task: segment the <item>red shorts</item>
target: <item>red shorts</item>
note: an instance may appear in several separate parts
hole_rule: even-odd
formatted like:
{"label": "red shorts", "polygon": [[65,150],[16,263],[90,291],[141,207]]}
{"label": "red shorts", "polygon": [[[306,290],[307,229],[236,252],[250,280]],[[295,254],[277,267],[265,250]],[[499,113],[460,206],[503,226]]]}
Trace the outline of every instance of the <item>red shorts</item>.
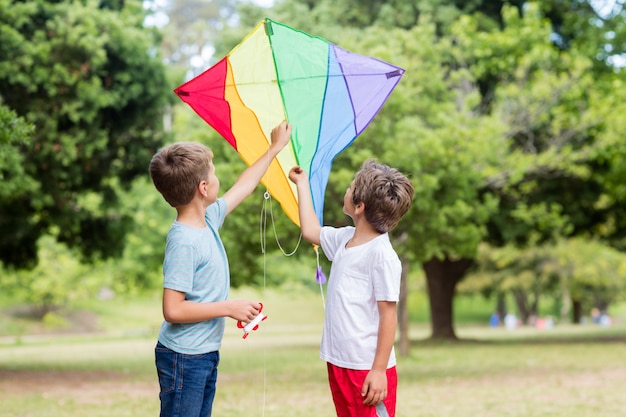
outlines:
{"label": "red shorts", "polygon": [[398,381],[396,367],[387,369],[387,396],[383,403],[387,413],[377,414],[377,407],[364,405],[361,393],[362,386],[369,370],[355,370],[343,368],[327,363],[329,382],[332,395],[338,417],[388,417],[395,417],[397,383]]}

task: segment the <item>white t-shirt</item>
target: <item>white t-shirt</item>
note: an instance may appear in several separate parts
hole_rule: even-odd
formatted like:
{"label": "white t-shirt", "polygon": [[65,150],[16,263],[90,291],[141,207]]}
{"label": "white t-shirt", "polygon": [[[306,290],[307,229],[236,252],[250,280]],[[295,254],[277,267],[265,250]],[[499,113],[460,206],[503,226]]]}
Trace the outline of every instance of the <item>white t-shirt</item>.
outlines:
{"label": "white t-shirt", "polygon": [[[355,227],[332,228],[323,226],[320,236],[321,247],[332,265],[328,282],[325,316],[320,353],[321,359],[340,367],[356,370],[370,370],[373,363],[377,345],[379,320],[378,301],[388,301],[397,302],[399,298],[401,275],[401,263],[386,233],[364,244],[346,249],[346,244],[354,234]],[[392,348],[387,367],[395,366],[396,362],[395,353]]]}

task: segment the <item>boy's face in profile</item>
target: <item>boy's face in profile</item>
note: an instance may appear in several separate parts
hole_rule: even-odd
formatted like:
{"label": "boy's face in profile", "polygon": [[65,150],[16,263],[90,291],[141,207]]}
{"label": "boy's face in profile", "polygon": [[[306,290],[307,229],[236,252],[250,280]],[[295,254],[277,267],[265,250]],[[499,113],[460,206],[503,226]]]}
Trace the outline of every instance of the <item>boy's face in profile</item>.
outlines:
{"label": "boy's face in profile", "polygon": [[343,213],[353,218],[354,211],[353,196],[354,185],[354,181],[352,181],[346,192],[344,196],[343,205]]}
{"label": "boy's face in profile", "polygon": [[206,185],[207,194],[206,198],[208,203],[211,204],[217,200],[220,184],[218,177],[216,175],[216,170],[214,165],[211,161],[209,164],[209,170],[208,179]]}

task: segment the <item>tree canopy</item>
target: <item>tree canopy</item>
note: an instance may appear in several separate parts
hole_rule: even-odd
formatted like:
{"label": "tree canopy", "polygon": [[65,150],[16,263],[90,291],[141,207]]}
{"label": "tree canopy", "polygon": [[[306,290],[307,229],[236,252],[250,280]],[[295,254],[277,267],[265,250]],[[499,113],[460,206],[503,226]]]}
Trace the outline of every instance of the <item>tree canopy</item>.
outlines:
{"label": "tree canopy", "polygon": [[[200,140],[213,148],[224,188],[230,185],[244,166],[230,146],[188,110],[173,110],[175,136],[166,139],[160,131],[161,114],[172,87],[183,82],[181,68],[193,67],[192,58],[214,49],[216,58],[224,55],[265,15],[326,39],[350,51],[383,59],[406,69],[405,76],[368,129],[335,160],[326,193],[324,218],[334,226],[348,223],[341,209],[342,196],[354,173],[366,158],[374,157],[410,175],[416,191],[413,207],[392,235],[404,265],[421,265],[426,273],[434,337],[455,338],[452,309],[456,288],[477,261],[495,268],[503,263],[489,261],[502,256],[510,261],[501,273],[481,275],[492,279],[492,290],[506,289],[532,301],[537,282],[554,294],[566,287],[570,299],[589,302],[581,293],[594,286],[605,300],[609,291],[623,291],[623,285],[605,276],[612,266],[623,267],[618,253],[606,247],[626,250],[626,164],[625,76],[626,12],[620,0],[609,10],[592,1],[385,0],[284,0],[268,11],[245,3],[220,1],[167,3],[166,11],[172,15],[159,40],[158,28],[145,28],[140,2],[0,1],[0,146],[7,156],[1,163],[0,212],[2,261],[18,266],[33,265],[39,235],[52,234],[60,241],[80,249],[87,259],[122,254],[118,272],[138,281],[151,279],[132,260],[156,266],[161,248],[145,249],[143,242],[157,242],[161,233],[147,213],[154,204],[153,215],[166,216],[169,209],[137,194],[146,193],[147,183],[131,181],[138,175],[145,176],[149,158],[160,144],[173,140]],[[258,281],[261,268],[258,225],[261,199],[247,200],[222,230],[227,250],[237,252],[237,267],[232,269],[234,285]],[[568,250],[596,252],[608,265],[572,275],[560,286],[549,268],[573,269],[575,261],[547,259],[541,250],[562,258]],[[298,231],[282,216],[277,214],[279,239],[294,247]],[[157,44],[173,70],[180,78],[167,87]],[[486,256],[479,250],[487,244],[492,256]]]}
{"label": "tree canopy", "polygon": [[79,248],[87,259],[119,254],[123,247],[124,227],[131,221],[130,213],[120,212],[116,188],[127,186],[134,177],[145,174],[150,157],[163,140],[161,117],[166,90],[164,68],[156,48],[157,32],[142,27],[143,13],[141,2],[53,1],[38,0],[26,1],[0,0],[0,102],[34,127],[30,140],[14,144],[12,148],[21,160],[25,184],[14,182],[22,191],[0,200],[0,252],[4,263],[21,267],[33,265],[37,254],[36,242],[41,235],[52,234],[60,241]]}
{"label": "tree canopy", "polygon": [[409,236],[400,253],[423,264],[428,281],[434,337],[455,338],[452,322],[452,300],[456,284],[465,276],[475,259],[480,242],[487,241],[495,245],[515,244],[522,248],[568,236],[596,236],[616,245],[623,241],[623,193],[615,181],[626,144],[614,126],[624,125],[615,115],[623,113],[625,99],[623,91],[624,70],[614,64],[623,52],[624,9],[620,2],[611,13],[600,14],[590,2],[457,2],[438,0],[422,2],[397,1],[373,2],[355,0],[285,1],[278,8],[284,19],[315,33],[321,33],[348,49],[388,60],[407,69],[406,75],[376,120],[344,157],[354,169],[356,159],[373,154],[411,174],[416,190],[414,206],[396,233]]}

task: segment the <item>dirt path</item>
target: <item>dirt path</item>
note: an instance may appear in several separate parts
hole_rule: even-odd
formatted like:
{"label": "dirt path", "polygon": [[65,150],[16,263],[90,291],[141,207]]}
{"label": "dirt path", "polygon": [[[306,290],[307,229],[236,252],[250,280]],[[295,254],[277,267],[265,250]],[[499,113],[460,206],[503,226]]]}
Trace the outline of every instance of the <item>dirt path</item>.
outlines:
{"label": "dirt path", "polygon": [[[107,404],[110,398],[117,395],[128,395],[134,398],[144,397],[152,401],[158,396],[158,384],[154,381],[138,380],[133,374],[103,371],[69,371],[49,370],[43,371],[21,370],[12,370],[0,369],[0,404],[3,398],[8,398],[17,394],[21,395],[25,393],[38,394],[46,398],[58,398],[71,397],[84,404]],[[80,395],[75,394],[80,391]]]}

